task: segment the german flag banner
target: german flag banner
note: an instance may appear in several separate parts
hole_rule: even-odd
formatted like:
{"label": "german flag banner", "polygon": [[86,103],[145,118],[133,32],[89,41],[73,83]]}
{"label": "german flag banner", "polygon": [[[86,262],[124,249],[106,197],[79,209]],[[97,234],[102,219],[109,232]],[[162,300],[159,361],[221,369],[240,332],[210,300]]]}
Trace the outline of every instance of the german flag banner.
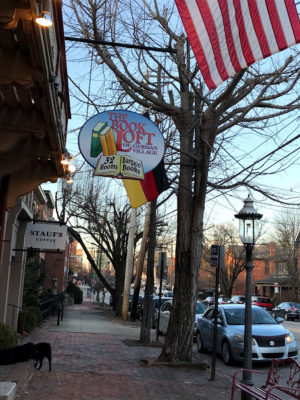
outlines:
{"label": "german flag banner", "polygon": [[146,203],[153,200],[158,197],[159,194],[166,190],[170,187],[168,179],[166,173],[163,160],[158,164],[158,166],[151,171],[145,174],[144,179],[142,180],[123,179],[123,183],[126,190],[129,201],[132,208],[136,208],[141,206]]}

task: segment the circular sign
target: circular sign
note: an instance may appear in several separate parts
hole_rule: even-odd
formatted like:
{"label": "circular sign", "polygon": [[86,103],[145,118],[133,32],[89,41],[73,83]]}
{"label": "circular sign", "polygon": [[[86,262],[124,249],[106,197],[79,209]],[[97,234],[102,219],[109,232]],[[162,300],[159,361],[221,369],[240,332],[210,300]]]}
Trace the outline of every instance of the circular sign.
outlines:
{"label": "circular sign", "polygon": [[164,138],[161,132],[155,124],[149,119],[135,112],[119,110],[112,110],[103,112],[92,117],[82,127],[79,134],[78,143],[80,151],[85,160],[95,169],[101,156],[104,158],[112,155],[117,156],[126,156],[126,160],[133,159],[133,162],[142,164],[144,173],[151,171],[159,164],[163,157],[165,148]]}

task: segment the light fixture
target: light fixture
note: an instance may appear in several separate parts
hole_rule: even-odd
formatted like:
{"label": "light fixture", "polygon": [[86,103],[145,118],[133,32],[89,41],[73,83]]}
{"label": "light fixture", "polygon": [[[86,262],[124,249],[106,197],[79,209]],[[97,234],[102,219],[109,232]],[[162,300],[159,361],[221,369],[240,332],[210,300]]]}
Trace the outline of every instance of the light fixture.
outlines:
{"label": "light fixture", "polygon": [[40,4],[40,13],[35,20],[37,24],[38,24],[43,27],[51,27],[53,24],[50,14],[50,7],[49,0],[42,0]]}
{"label": "light fixture", "polygon": [[62,165],[68,165],[69,163],[69,161],[67,157],[66,157],[62,159],[61,162]]}
{"label": "light fixture", "polygon": [[74,174],[76,171],[76,166],[73,164],[68,164],[68,171],[70,174]]}
{"label": "light fixture", "polygon": [[73,178],[70,176],[69,175],[66,181],[66,183],[71,184],[74,182]]}
{"label": "light fixture", "polygon": [[[246,263],[244,268],[246,272],[245,305],[245,316],[244,339],[244,347],[243,378],[242,382],[252,385],[252,375],[251,371],[252,367],[252,304],[251,300],[252,290],[252,272],[254,267],[253,260],[253,250],[258,234],[258,220],[262,218],[262,214],[259,214],[253,205],[254,202],[249,193],[248,198],[244,200],[244,205],[238,214],[234,214],[239,221],[240,238],[246,250]],[[246,400],[250,399],[251,396],[246,395],[242,398]]]}
{"label": "light fixture", "polygon": [[244,205],[242,209],[235,216],[239,221],[239,232],[240,238],[244,245],[250,244],[254,245],[258,236],[259,229],[258,220],[262,218],[262,214],[257,213],[257,211],[253,205],[254,202],[249,193],[248,196],[244,201]]}
{"label": "light fixture", "polygon": [[38,15],[36,19],[35,20],[37,24],[43,27],[51,27],[53,24],[52,20],[49,14],[45,12],[41,13],[43,14]]}
{"label": "light fixture", "polygon": [[69,163],[72,158],[69,152],[66,150],[62,160],[60,161],[62,165],[66,166],[70,164]]}

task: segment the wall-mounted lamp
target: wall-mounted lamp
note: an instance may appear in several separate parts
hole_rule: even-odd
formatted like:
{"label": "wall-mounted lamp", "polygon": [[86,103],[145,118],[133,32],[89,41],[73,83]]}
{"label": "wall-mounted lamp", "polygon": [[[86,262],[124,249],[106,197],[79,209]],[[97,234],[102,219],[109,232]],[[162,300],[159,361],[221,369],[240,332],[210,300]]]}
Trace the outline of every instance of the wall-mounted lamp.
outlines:
{"label": "wall-mounted lamp", "polygon": [[66,149],[62,161],[61,159],[61,163],[64,167],[66,183],[71,184],[74,182],[73,177],[73,176],[76,171],[76,167],[74,164],[70,164],[71,160],[72,160],[81,154],[79,153],[74,156],[72,156]]}
{"label": "wall-mounted lamp", "polygon": [[70,161],[77,157],[80,153],[76,154],[75,156],[71,156],[71,155],[67,150],[64,155],[64,157],[61,161],[61,164],[64,165],[69,165]]}
{"label": "wall-mounted lamp", "polygon": [[73,178],[69,175],[67,179],[66,180],[67,185],[68,184],[72,184],[74,182]]}
{"label": "wall-mounted lamp", "polygon": [[66,166],[69,165],[69,160],[68,156],[66,156],[60,161],[61,163],[61,164]]}
{"label": "wall-mounted lamp", "polygon": [[54,24],[53,23],[49,14],[45,12],[41,13],[43,14],[38,15],[36,19],[35,20],[37,24],[43,27],[50,27]]}
{"label": "wall-mounted lamp", "polygon": [[68,164],[68,168],[67,166],[68,171],[70,174],[74,174],[76,171],[76,166],[73,164]]}
{"label": "wall-mounted lamp", "polygon": [[40,9],[41,11],[40,13],[35,20],[37,24],[38,24],[43,27],[51,27],[53,24],[52,20],[50,16],[50,8],[49,1],[47,0],[42,0],[41,3]]}

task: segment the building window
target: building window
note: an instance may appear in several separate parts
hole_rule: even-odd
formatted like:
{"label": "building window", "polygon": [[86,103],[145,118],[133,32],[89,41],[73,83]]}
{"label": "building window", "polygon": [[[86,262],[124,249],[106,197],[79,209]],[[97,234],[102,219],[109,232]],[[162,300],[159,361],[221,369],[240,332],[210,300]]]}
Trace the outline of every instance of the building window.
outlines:
{"label": "building window", "polygon": [[266,260],[265,263],[265,274],[268,275],[269,275],[270,271],[269,264],[269,260]]}

